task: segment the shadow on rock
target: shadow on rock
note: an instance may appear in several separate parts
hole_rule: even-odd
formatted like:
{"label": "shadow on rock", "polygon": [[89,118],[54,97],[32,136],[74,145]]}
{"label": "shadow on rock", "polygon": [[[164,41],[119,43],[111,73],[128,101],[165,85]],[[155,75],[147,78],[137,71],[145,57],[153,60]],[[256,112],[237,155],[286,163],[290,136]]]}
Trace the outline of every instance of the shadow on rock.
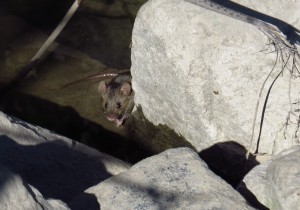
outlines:
{"label": "shadow on rock", "polygon": [[[200,152],[199,155],[207,164],[213,172],[221,177],[227,182],[235,188],[237,187],[239,183],[243,180],[244,176],[254,167],[260,163],[255,160],[255,156],[250,154],[248,159],[246,159],[246,155],[247,151],[243,146],[237,143],[232,141],[218,143],[207,149]],[[244,198],[248,201],[250,205],[259,209],[263,210],[268,209],[262,205],[250,191],[246,193],[241,193]]]}
{"label": "shadow on rock", "polygon": [[73,210],[99,210],[101,209],[100,204],[99,204],[95,195],[87,193],[83,193],[67,205]]}
{"label": "shadow on rock", "polygon": [[236,187],[246,174],[255,166],[259,164],[256,160],[254,156],[250,154],[249,159],[246,159],[246,155],[247,151],[243,146],[233,141],[218,143],[209,148],[204,150],[199,153],[199,155],[208,165],[213,172],[220,176],[226,181],[234,187]]}
{"label": "shadow on rock", "polygon": [[[6,136],[0,136],[0,163],[11,169],[14,172],[20,175],[26,182],[39,190],[45,198],[50,198],[59,199],[67,203],[86,189],[110,177],[111,176],[100,161],[79,152],[70,149],[64,142],[60,141],[47,142],[32,146],[33,145],[28,146],[18,144]],[[92,200],[91,197],[87,196]]]}
{"label": "shadow on rock", "polygon": [[249,190],[248,189],[245,184],[244,182],[241,182],[237,190],[238,190],[243,197],[254,207],[260,210],[269,210],[269,208],[268,208],[259,202],[254,194]]}
{"label": "shadow on rock", "polygon": [[131,140],[124,137],[119,134],[115,133],[104,128],[100,125],[84,118],[76,111],[73,108],[65,106],[61,106],[52,102],[33,96],[13,91],[4,98],[0,98],[0,110],[9,115],[15,116],[29,123],[43,127],[67,137],[71,138],[96,149],[102,152],[131,163],[135,163],[146,157],[150,156],[150,153],[147,148],[143,148],[140,142],[131,141]]}

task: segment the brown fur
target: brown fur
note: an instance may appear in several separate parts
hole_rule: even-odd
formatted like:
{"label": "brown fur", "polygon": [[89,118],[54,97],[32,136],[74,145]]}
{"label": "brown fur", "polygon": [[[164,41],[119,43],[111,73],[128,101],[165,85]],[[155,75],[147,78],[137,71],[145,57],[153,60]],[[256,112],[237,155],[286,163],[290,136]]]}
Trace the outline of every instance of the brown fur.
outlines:
{"label": "brown fur", "polygon": [[130,73],[124,73],[119,75],[114,78],[108,83],[102,81],[99,83],[98,90],[102,98],[102,105],[104,113],[109,121],[114,121],[117,127],[121,126],[126,118],[128,118],[134,106],[134,93],[132,89],[131,82],[131,77]]}

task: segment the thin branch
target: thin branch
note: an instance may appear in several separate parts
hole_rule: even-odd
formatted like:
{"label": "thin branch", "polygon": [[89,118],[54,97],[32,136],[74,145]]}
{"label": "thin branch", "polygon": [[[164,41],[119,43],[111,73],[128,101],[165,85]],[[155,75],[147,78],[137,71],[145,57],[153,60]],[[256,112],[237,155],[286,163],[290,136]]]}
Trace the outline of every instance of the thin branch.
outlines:
{"label": "thin branch", "polygon": [[23,67],[14,79],[11,80],[4,88],[0,90],[0,96],[3,95],[12,88],[16,85],[28,75],[37,64],[41,58],[45,53],[49,47],[54,41],[56,38],[61,32],[65,26],[67,24],[78,8],[81,1],[82,0],[75,0],[74,2],[64,17],[55,29],[33,57],[26,66]]}
{"label": "thin branch", "polygon": [[258,152],[260,141],[263,125],[265,112],[266,111],[266,107],[270,93],[271,93],[271,90],[274,84],[278,78],[282,73],[287,63],[287,61],[279,73],[275,78],[270,86],[265,99],[264,105],[262,111],[260,127],[259,133],[257,141],[256,149],[254,153],[254,154],[258,154]]}
{"label": "thin branch", "polygon": [[65,26],[69,21],[79,7],[80,0],[75,0],[74,2],[64,17],[51,34],[42,46],[34,56],[31,60],[32,61],[38,59],[40,59],[49,47],[54,41],[61,32]]}
{"label": "thin branch", "polygon": [[255,109],[253,122],[252,127],[252,132],[251,136],[250,145],[246,155],[247,160],[248,159],[250,152],[251,147],[252,149],[253,144],[255,128],[256,126],[255,127],[258,111],[258,109],[260,102],[262,94],[263,91],[267,81],[273,72],[278,61],[279,55],[277,50],[276,58],[275,62],[271,70],[264,81],[261,88],[260,89],[259,95],[257,101],[256,107]]}

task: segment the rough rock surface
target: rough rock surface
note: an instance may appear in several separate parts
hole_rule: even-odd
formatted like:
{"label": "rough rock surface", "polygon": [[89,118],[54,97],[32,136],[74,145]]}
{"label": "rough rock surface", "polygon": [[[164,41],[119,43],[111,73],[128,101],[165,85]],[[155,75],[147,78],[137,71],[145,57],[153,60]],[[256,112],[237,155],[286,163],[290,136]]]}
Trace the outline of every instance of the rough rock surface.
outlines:
{"label": "rough rock surface", "polygon": [[[112,176],[125,171],[131,166],[122,161],[79,143],[58,135],[40,127],[34,126],[0,112],[0,165],[4,165],[7,168],[20,176],[26,183],[39,191],[36,195],[40,193],[46,198],[59,199],[66,203],[72,200],[87,189]],[[20,177],[13,175],[8,175],[8,181],[13,179],[12,184],[21,182]],[[86,194],[84,198],[92,202],[97,203],[95,196]],[[0,185],[1,191],[3,186],[9,186],[10,182],[6,183],[3,179]],[[16,191],[15,194],[23,193],[25,196],[29,196],[24,191],[26,190],[21,187],[22,192]],[[20,186],[16,184],[15,190]],[[7,209],[15,209],[13,207]]]}
{"label": "rough rock surface", "polygon": [[67,210],[69,209],[66,204],[65,204],[59,200],[49,199],[48,200],[44,199],[40,192],[33,187],[29,185],[18,175],[14,174],[6,168],[0,164],[0,206],[2,210],[19,210],[23,209],[38,210]]}
{"label": "rough rock surface", "polygon": [[98,201],[101,205],[101,209],[134,209],[138,210],[143,209],[203,209],[220,209],[224,210],[238,209],[253,209],[247,205],[245,200],[229,185],[223,180],[210,171],[204,161],[200,159],[197,153],[190,149],[186,148],[179,148],[175,149],[171,149],[159,154],[143,160],[131,167],[131,169],[125,172],[110,178],[99,184],[85,191],[84,193],[93,194],[97,197]]}
{"label": "rough rock surface", "polygon": [[300,146],[295,146],[283,151],[277,155],[267,162],[255,167],[252,171],[249,172],[243,180],[244,184],[238,188],[242,193],[245,189],[245,187],[255,195],[258,201],[267,207],[273,210],[290,210],[288,209],[299,210],[300,208]]}
{"label": "rough rock surface", "polygon": [[[165,124],[172,128],[195,146],[198,152],[218,142],[234,141],[248,148],[250,147],[255,110],[259,97],[259,93],[276,60],[276,53],[267,53],[261,50],[266,47],[267,37],[254,26],[196,6],[182,0],[150,0],[140,9],[135,22],[132,39],[132,64],[133,86],[136,104],[141,107],[146,118],[155,124]],[[271,91],[266,108],[260,141],[259,152],[271,154],[276,154],[282,150],[296,144],[300,137],[295,134],[298,130],[300,87],[299,78],[292,78],[291,74],[286,70],[276,81]],[[235,2],[284,21],[300,29],[300,1],[286,0],[275,1],[271,0],[262,1],[256,0],[249,1],[243,0],[236,0]],[[255,122],[254,141],[251,151],[254,152],[259,133],[261,115],[265,98],[272,83],[281,70],[281,65],[277,65],[266,82],[259,101],[258,114]]]}

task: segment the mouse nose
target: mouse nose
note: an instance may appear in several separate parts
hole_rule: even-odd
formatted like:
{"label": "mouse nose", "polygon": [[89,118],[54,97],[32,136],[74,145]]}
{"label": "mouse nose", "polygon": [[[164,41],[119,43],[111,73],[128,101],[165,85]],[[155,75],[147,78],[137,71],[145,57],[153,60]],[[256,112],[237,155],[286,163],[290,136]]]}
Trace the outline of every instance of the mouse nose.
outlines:
{"label": "mouse nose", "polygon": [[110,121],[114,121],[118,119],[118,116],[116,114],[112,113],[108,113],[106,116],[106,118]]}

